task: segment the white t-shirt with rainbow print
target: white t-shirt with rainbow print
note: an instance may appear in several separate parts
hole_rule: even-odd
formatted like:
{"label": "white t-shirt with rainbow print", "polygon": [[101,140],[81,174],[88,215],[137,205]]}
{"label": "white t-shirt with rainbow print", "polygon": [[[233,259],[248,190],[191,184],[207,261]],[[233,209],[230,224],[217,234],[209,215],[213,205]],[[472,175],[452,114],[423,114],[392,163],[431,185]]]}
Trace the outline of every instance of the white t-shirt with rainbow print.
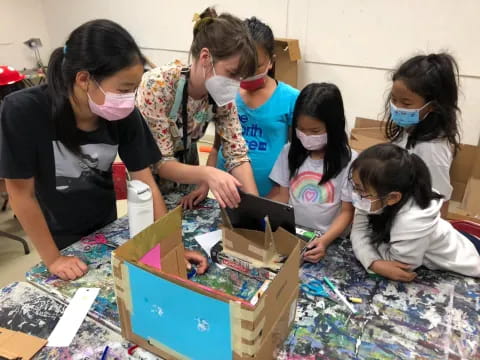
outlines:
{"label": "white t-shirt with rainbow print", "polygon": [[352,152],[352,159],[348,166],[344,168],[338,176],[324,184],[318,185],[323,175],[323,160],[314,160],[309,156],[299,168],[296,176],[290,179],[290,172],[288,166],[288,153],[290,148],[290,144],[286,144],[279,156],[270,174],[270,179],[282,187],[289,187],[289,203],[294,206],[295,218],[297,224],[325,233],[341,210],[341,201],[352,202],[352,188],[348,179],[349,169],[352,161],[357,157],[357,153]]}

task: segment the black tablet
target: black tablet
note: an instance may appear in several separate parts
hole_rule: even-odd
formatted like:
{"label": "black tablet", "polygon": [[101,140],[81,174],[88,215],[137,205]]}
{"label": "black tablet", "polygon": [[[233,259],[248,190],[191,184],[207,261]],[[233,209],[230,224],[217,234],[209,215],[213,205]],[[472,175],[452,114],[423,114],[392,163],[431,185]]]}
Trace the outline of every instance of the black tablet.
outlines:
{"label": "black tablet", "polygon": [[265,231],[265,217],[268,216],[272,231],[276,231],[279,226],[295,235],[296,234],[295,219],[293,206],[239,191],[241,197],[241,201],[238,208],[231,209],[227,208],[227,213],[231,223],[235,227],[253,230]]}

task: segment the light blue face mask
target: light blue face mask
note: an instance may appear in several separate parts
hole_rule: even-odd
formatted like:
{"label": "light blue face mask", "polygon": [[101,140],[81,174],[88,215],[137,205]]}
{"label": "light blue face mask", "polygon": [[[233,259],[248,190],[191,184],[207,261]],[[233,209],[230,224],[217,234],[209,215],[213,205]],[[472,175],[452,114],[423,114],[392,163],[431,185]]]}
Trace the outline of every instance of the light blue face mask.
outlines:
{"label": "light blue face mask", "polygon": [[395,106],[391,101],[390,104],[390,112],[392,120],[395,124],[401,127],[408,127],[417,125],[420,121],[420,111],[424,109],[429,103],[427,103],[419,109],[409,109],[399,108]]}

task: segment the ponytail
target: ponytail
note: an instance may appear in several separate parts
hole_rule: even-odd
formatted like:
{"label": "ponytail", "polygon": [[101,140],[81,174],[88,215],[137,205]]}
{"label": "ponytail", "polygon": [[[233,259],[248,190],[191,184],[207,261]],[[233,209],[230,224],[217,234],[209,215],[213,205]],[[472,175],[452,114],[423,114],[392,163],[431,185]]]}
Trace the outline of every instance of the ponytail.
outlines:
{"label": "ponytail", "polygon": [[412,175],[413,179],[412,184],[412,196],[420,208],[424,209],[428,207],[433,199],[439,199],[444,197],[432,189],[432,184],[431,175],[428,168],[425,163],[420,157],[415,154],[409,154],[410,159],[412,166]]}
{"label": "ponytail", "polygon": [[66,112],[69,108],[68,104],[70,91],[66,80],[63,75],[62,66],[65,60],[65,51],[66,47],[59,47],[54,50],[50,57],[47,74],[48,90],[51,103],[51,112],[57,140],[63,143],[64,146],[76,155],[81,155],[80,141],[74,116],[64,116]]}

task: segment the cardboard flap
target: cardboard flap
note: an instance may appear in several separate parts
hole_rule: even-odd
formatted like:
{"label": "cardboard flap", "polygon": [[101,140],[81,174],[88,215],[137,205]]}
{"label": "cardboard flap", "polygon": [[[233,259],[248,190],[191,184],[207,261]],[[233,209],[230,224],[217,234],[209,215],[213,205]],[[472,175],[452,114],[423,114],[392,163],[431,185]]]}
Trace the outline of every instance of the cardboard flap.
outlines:
{"label": "cardboard flap", "polygon": [[264,247],[265,249],[269,249],[274,246],[273,234],[272,230],[268,216],[266,216],[265,219],[265,230]]}
{"label": "cardboard flap", "polygon": [[301,54],[299,45],[299,41],[297,39],[277,38],[275,40],[275,47],[279,47],[281,48],[283,52],[288,52],[289,57],[290,61],[297,61],[301,59]]}
{"label": "cardboard flap", "polygon": [[476,148],[475,160],[474,158],[473,165],[474,163],[472,170],[471,177],[478,179],[480,179],[480,148],[478,145]]}
{"label": "cardboard flap", "polygon": [[384,141],[382,142],[387,142],[388,140],[385,136],[384,131],[383,133],[382,128],[373,127],[367,127],[363,128],[355,128],[351,130],[351,137],[362,136],[370,137],[376,139]]}
{"label": "cardboard flap", "polygon": [[357,117],[355,121],[355,127],[351,130],[350,134],[350,138],[349,142],[352,149],[359,151],[365,150],[365,149],[378,144],[388,142],[388,140],[385,136],[384,122],[376,120],[358,117]]}
{"label": "cardboard flap", "polygon": [[378,120],[365,118],[360,117],[356,117],[355,120],[354,128],[383,128],[383,122]]}
{"label": "cardboard flap", "polygon": [[[454,159],[450,171],[451,183],[457,182],[461,183],[466,184],[471,176],[475,177],[480,178],[480,168],[478,164],[480,161],[480,148],[476,146],[464,144],[462,144]],[[477,177],[474,175],[478,171]]]}
{"label": "cardboard flap", "polygon": [[362,151],[370,147],[381,143],[385,143],[386,141],[384,140],[360,134],[352,133],[349,142],[351,148],[358,151]]}
{"label": "cardboard flap", "polygon": [[462,208],[471,216],[475,216],[480,215],[480,179],[475,178],[471,177],[468,182],[465,190],[463,199],[462,204]]}
{"label": "cardboard flap", "polygon": [[[265,247],[265,233],[260,231],[247,229],[237,228],[233,228],[235,229],[229,229],[232,233],[236,235],[235,237],[236,241],[246,241],[264,249]],[[242,239],[244,240],[239,240]]]}
{"label": "cardboard flap", "polygon": [[233,227],[231,223],[230,219],[226,210],[227,209],[221,208],[221,215],[223,226],[227,228],[232,230],[233,228]]}
{"label": "cardboard flap", "polygon": [[36,337],[19,332],[6,329],[0,327],[0,357],[8,359],[23,359],[25,360],[33,358],[37,352],[41,350],[46,344],[47,340]]}
{"label": "cardboard flap", "polygon": [[186,272],[184,260],[184,249],[182,239],[182,208],[178,207],[151,225],[123,245],[116,249],[114,253],[123,259],[131,263],[138,263],[141,258],[150,251],[158,244],[160,244],[161,252],[161,257],[160,261],[162,271],[171,274],[180,276],[186,279]]}

